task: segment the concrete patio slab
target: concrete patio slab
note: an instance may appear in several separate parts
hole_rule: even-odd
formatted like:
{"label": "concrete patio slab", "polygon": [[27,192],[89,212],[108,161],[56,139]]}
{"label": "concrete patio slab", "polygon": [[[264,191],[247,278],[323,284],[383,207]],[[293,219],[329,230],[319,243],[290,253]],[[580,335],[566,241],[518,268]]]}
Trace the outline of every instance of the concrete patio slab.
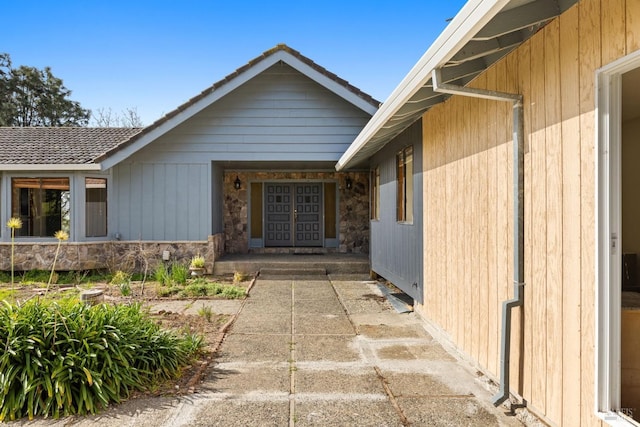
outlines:
{"label": "concrete patio slab", "polygon": [[265,335],[232,333],[226,337],[217,355],[216,360],[221,363],[228,362],[248,361],[251,362],[271,362],[275,363],[288,360],[290,354],[290,350],[292,339],[290,334],[276,335]]}
{"label": "concrete patio slab", "polygon": [[205,381],[203,388],[208,392],[222,393],[234,396],[243,395],[249,391],[263,393],[267,394],[276,392],[289,393],[290,389],[290,372],[288,367],[279,365],[271,367],[265,367],[261,364],[244,363],[227,365],[223,364],[218,364]]}
{"label": "concrete patio slab", "polygon": [[354,394],[363,393],[369,395],[379,395],[382,399],[386,399],[385,391],[380,380],[374,370],[371,367],[368,371],[360,372],[347,373],[339,371],[317,371],[306,369],[297,369],[295,375],[296,393],[320,393],[329,394],[338,391],[342,394]]}
{"label": "concrete patio slab", "polygon": [[256,314],[248,313],[244,316],[240,316],[235,323],[233,329],[234,333],[254,334],[258,333],[265,334],[286,334],[291,333],[291,314],[283,314],[271,313],[268,311],[263,311]]}
{"label": "concrete patio slab", "polygon": [[320,396],[303,397],[296,401],[295,412],[295,425],[301,427],[312,426],[333,427],[356,426],[385,427],[398,427],[402,425],[391,403],[386,400],[380,400],[377,395],[354,396],[350,399],[345,397],[346,401],[338,400],[324,399]]}
{"label": "concrete patio slab", "polygon": [[[239,306],[237,317],[226,336],[196,393],[179,397],[136,399],[113,407],[97,417],[83,417],[15,423],[30,427],[103,425],[117,427],[131,426],[156,427],[203,426],[376,426],[520,426],[516,418],[505,416],[506,408],[494,408],[489,401],[494,391],[485,389],[488,381],[477,376],[472,368],[446,351],[424,328],[419,317],[413,314],[399,314],[389,307],[378,303],[369,284],[334,280],[299,278],[277,281],[259,277],[247,301]],[[184,301],[171,311],[197,309],[203,301]],[[349,295],[346,299],[336,297],[334,286],[339,295]]]}
{"label": "concrete patio slab", "polygon": [[337,362],[356,361],[360,360],[361,356],[358,350],[353,343],[354,335],[334,336],[300,335],[295,337],[296,361],[325,361],[329,360]]}
{"label": "concrete patio slab", "polygon": [[295,334],[314,334],[318,335],[325,334],[352,334],[355,332],[352,325],[349,321],[346,315],[326,314],[322,315],[304,314],[299,314],[295,313]]}

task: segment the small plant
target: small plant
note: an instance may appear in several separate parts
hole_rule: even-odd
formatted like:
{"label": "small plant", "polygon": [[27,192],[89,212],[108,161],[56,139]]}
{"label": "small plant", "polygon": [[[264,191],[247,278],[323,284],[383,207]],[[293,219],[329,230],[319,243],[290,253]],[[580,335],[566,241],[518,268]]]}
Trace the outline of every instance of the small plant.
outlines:
{"label": "small plant", "polygon": [[118,270],[113,277],[110,282],[110,284],[118,286],[122,296],[129,296],[132,290],[130,285],[131,275],[122,271]]}
{"label": "small plant", "polygon": [[209,284],[205,283],[193,283],[188,285],[187,285],[181,293],[182,296],[188,297],[207,296],[209,293]]}
{"label": "small plant", "polygon": [[190,267],[193,268],[204,268],[205,266],[205,259],[204,257],[200,255],[195,255],[191,260]]}
{"label": "small plant", "polygon": [[218,283],[214,283],[208,282],[204,279],[197,279],[185,287],[180,293],[184,297],[215,296],[221,296],[228,299],[233,299],[242,298],[245,296],[245,292],[244,288],[231,285],[225,285]]}
{"label": "small plant", "polygon": [[164,263],[160,263],[156,265],[156,266],[153,272],[153,277],[155,281],[164,286],[171,285],[171,279],[169,273],[165,264]]}
{"label": "small plant", "polygon": [[173,287],[175,286],[171,286],[167,287],[163,287],[157,290],[159,298],[160,297],[167,297],[175,295],[179,293],[182,289],[183,288]]}
{"label": "small plant", "polygon": [[182,285],[186,284],[190,274],[188,268],[181,264],[172,264],[171,272],[171,276],[170,274],[171,279],[174,283]]}
{"label": "small plant", "polygon": [[212,314],[212,308],[203,304],[201,308],[198,309],[198,315],[206,319],[208,321],[206,322],[211,322]]}
{"label": "small plant", "polygon": [[114,285],[118,285],[129,284],[131,277],[129,274],[122,271],[118,270],[112,278],[110,282],[110,284]]}
{"label": "small plant", "polygon": [[239,283],[246,280],[249,276],[247,274],[240,272],[235,272],[234,275],[233,279],[234,283]]}
{"label": "small plant", "polygon": [[126,283],[122,283],[119,285],[120,291],[122,296],[126,296],[125,297],[130,295],[132,291],[131,286],[129,282],[124,282]]}

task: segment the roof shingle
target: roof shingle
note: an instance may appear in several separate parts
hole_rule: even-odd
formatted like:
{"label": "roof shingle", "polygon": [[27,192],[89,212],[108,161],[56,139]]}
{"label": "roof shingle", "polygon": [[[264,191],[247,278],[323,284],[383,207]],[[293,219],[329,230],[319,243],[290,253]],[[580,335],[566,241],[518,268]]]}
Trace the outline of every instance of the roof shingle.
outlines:
{"label": "roof shingle", "polygon": [[140,132],[142,128],[93,128],[71,127],[0,127],[0,164],[90,164],[97,157]]}

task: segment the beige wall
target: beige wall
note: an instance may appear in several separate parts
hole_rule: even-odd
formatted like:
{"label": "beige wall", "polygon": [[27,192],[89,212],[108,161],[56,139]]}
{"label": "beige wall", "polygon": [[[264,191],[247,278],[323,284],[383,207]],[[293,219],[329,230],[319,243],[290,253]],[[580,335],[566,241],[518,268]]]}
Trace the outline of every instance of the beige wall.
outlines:
{"label": "beige wall", "polygon": [[[525,398],[530,409],[552,424],[572,426],[601,425],[594,414],[595,240],[595,73],[598,68],[640,48],[640,2],[628,0],[582,0],[474,81],[472,86],[524,94],[525,118],[525,307],[514,310],[511,367],[512,390]],[[424,114],[424,305],[418,310],[488,374],[498,378],[501,302],[512,297],[513,258],[511,105],[504,103],[455,96]]]}

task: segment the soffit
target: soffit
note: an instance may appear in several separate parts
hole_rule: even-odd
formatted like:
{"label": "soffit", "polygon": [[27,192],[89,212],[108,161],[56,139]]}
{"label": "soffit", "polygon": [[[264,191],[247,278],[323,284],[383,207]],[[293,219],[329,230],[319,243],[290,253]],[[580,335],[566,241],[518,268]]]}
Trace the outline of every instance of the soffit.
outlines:
{"label": "soffit", "polygon": [[[578,0],[484,0],[476,1],[470,0],[449,25],[456,28],[447,28],[384,103],[335,167],[341,169],[362,165],[373,155],[423,115],[428,109],[446,100],[450,95],[434,92],[431,80],[431,71],[437,67],[442,69],[442,79],[446,83],[464,86],[496,62],[523,43],[553,19],[575,4]],[[483,25],[476,25],[483,20],[488,21]],[[410,94],[399,100],[403,94]],[[389,108],[384,107],[389,103]]]}

